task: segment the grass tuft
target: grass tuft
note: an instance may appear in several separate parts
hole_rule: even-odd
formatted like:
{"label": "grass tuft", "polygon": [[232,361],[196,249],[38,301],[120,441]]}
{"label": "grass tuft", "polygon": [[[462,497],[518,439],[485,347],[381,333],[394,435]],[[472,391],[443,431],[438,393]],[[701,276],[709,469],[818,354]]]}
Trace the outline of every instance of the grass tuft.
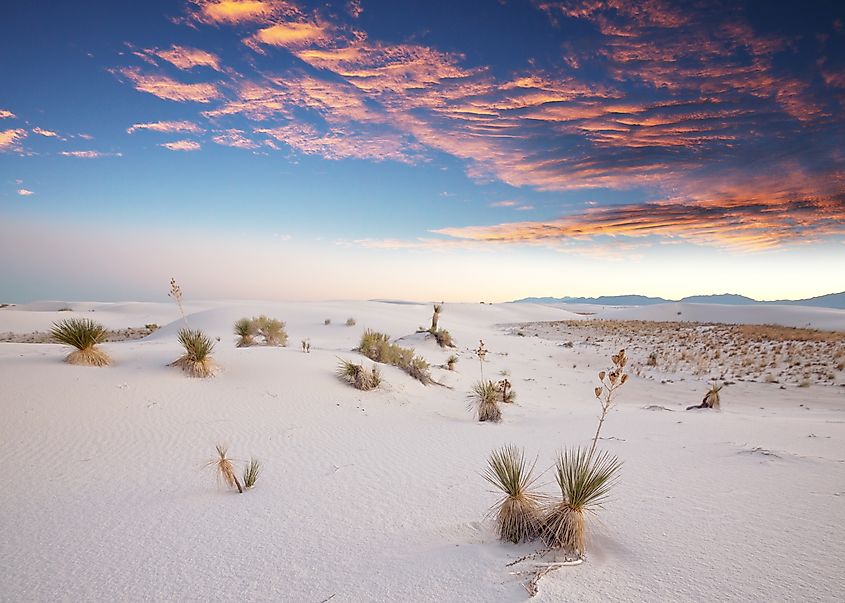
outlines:
{"label": "grass tuft", "polygon": [[618,477],[622,463],[613,455],[607,452],[592,453],[586,449],[579,447],[562,451],[556,462],[556,479],[561,491],[562,500],[551,506],[545,517],[543,535],[544,540],[549,547],[559,549],[582,556],[586,549],[586,528],[585,513],[594,513],[603,505]]}
{"label": "grass tuft", "polygon": [[230,488],[237,489],[239,493],[243,493],[243,488],[235,473],[233,463],[227,456],[227,448],[220,444],[216,444],[217,457],[207,463],[207,466],[212,466],[216,469],[218,477]]}
{"label": "grass tuft", "polygon": [[362,335],[357,351],[374,361],[395,366],[403,370],[426,386],[434,381],[429,372],[429,366],[425,359],[414,354],[414,349],[404,348],[395,344],[391,343],[388,335],[367,329]]}
{"label": "grass tuft", "polygon": [[503,494],[489,512],[495,515],[500,539],[509,541],[516,544],[533,539],[541,533],[543,524],[542,509],[543,496],[535,491],[536,478],[533,474],[537,459],[529,467],[523,451],[512,445],[508,445],[493,451],[488,459],[488,466],[483,477]]}
{"label": "grass tuft", "polygon": [[261,463],[256,458],[251,458],[244,470],[243,479],[243,484],[246,489],[250,489],[254,487],[257,480],[262,469]]}
{"label": "grass tuft", "polygon": [[103,326],[89,319],[82,319],[72,318],[53,323],[50,333],[53,339],[77,349],[65,358],[65,363],[94,366],[106,366],[112,361],[107,354],[95,347],[106,339],[107,330]]}
{"label": "grass tuft", "polygon": [[487,422],[485,421],[497,422],[501,422],[501,411],[498,403],[500,395],[497,385],[491,381],[486,381],[482,380],[476,382],[468,396],[468,408],[474,412],[479,422]]}
{"label": "grass tuft", "polygon": [[211,356],[215,343],[201,331],[184,328],[178,332],[178,339],[186,352],[170,365],[179,367],[190,376],[201,378],[209,377],[214,375],[216,367]]}
{"label": "grass tuft", "polygon": [[381,382],[381,376],[378,369],[375,365],[369,370],[365,369],[362,364],[356,364],[350,361],[340,359],[337,370],[338,376],[345,381],[359,390],[366,391],[377,388]]}

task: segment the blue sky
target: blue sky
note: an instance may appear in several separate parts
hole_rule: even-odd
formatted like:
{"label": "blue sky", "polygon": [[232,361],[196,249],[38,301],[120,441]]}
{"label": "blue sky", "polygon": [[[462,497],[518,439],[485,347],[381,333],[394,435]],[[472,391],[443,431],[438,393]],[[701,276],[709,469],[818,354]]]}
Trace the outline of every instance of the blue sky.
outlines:
{"label": "blue sky", "polygon": [[477,301],[537,295],[594,295],[633,292],[671,297],[729,290],[761,298],[805,297],[844,288],[835,279],[845,258],[845,12],[838,3],[682,2],[600,0],[468,3],[288,2],[273,0],[182,0],[178,1],[19,3],[7,9],[0,39],[0,297],[9,302],[39,298],[160,299],[172,274],[197,297],[285,299],[399,297]]}

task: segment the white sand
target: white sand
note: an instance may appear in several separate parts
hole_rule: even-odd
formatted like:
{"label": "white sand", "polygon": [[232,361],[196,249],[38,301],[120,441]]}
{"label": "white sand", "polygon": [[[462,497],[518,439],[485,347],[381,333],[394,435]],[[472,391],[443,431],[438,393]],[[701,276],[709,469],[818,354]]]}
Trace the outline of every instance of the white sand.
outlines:
{"label": "white sand", "polygon": [[[421,385],[394,368],[384,368],[386,388],[359,393],[334,377],[337,358],[361,358],[350,350],[367,326],[400,337],[430,323],[430,305],[346,302],[190,304],[189,324],[222,338],[215,355],[224,372],[212,380],[194,380],[165,365],[178,356],[178,313],[172,304],[68,304],[80,312],[59,312],[54,304],[0,309],[0,331],[44,330],[57,318],[86,315],[114,328],[156,323],[167,325],[146,339],[103,345],[116,362],[109,368],[64,365],[65,348],[48,344],[0,344],[0,530],[0,601],[224,600],[330,601],[524,601],[528,596],[506,563],[535,549],[498,542],[484,513],[496,497],[480,476],[489,450],[507,442],[520,444],[546,468],[560,447],[587,443],[594,429],[599,407],[592,393],[596,371],[608,363],[592,346],[577,341],[572,349],[541,338],[509,335],[496,324],[575,318],[560,308],[519,304],[446,306],[440,321],[459,343],[458,373],[434,369],[434,376],[455,389]],[[707,384],[691,377],[671,385],[632,377],[606,423],[601,445],[624,459],[622,482],[592,528],[587,562],[546,576],[536,601],[842,600],[845,585],[845,386],[780,389],[771,384],[739,383],[724,391],[722,412],[683,412],[683,407],[699,402]],[[469,351],[483,337],[489,350],[485,376],[509,369],[518,404],[505,406],[503,424],[478,424],[466,410],[464,398],[480,369]],[[212,458],[216,442],[227,442],[233,458],[259,457],[266,467],[255,489],[241,496],[222,489],[202,463]],[[262,312],[287,321],[290,347],[235,349],[230,327],[236,318]],[[433,363],[444,362],[449,353],[414,334],[405,340]],[[796,324],[821,322],[814,310],[792,309]],[[621,311],[625,318],[648,317],[651,307]],[[747,320],[746,308],[729,308],[720,315]],[[311,339],[312,354],[302,354],[298,342]],[[842,311],[823,324],[844,324]],[[355,328],[342,325],[349,315],[358,319]],[[673,410],[644,410],[658,404]]]}

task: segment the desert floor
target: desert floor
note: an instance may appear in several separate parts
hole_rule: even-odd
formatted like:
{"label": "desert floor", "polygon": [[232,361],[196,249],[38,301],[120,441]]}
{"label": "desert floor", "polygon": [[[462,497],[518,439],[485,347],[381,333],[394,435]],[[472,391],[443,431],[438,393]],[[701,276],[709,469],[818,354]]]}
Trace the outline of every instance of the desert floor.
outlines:
{"label": "desert floor", "polygon": [[[187,323],[220,339],[214,353],[222,372],[212,379],[192,379],[167,364],[181,354],[176,334],[183,322],[175,305],[147,303],[110,304],[49,302],[0,308],[0,331],[15,341],[0,344],[0,568],[0,601],[222,600],[327,601],[525,601],[523,583],[534,564],[506,565],[541,546],[500,543],[485,513],[497,498],[481,476],[490,450],[507,443],[518,444],[546,470],[562,447],[589,443],[597,423],[596,374],[620,346],[630,351],[632,375],[605,424],[600,446],[624,460],[623,474],[609,502],[591,522],[586,562],[546,575],[534,601],[842,600],[845,588],[845,375],[837,365],[843,340],[756,341],[731,327],[672,323],[768,323],[845,331],[845,312],[773,307],[758,311],[700,306],[601,310],[520,304],[446,304],[439,323],[457,340],[457,350],[443,350],[415,330],[430,323],[430,304],[367,302],[263,303],[188,303]],[[386,385],[369,393],[355,390],[334,376],[339,357],[371,364],[352,350],[366,327],[386,332],[427,358],[440,385],[423,386],[394,367],[382,367]],[[19,342],[67,317],[89,317],[114,330],[162,325],[146,338],[104,343],[115,364],[104,369],[63,364],[68,349],[54,344]],[[499,424],[477,423],[466,409],[466,395],[483,368],[472,351],[481,338],[489,351],[483,376],[497,379],[506,370],[518,396]],[[265,468],[255,488],[241,495],[225,489],[207,467],[216,443],[226,443],[234,459],[260,458]],[[288,348],[235,348],[232,323],[261,312],[287,322]],[[714,377],[726,379],[720,411],[684,411],[699,401]],[[455,373],[439,367],[453,351],[460,357]],[[544,490],[556,493],[551,470],[543,475]],[[301,352],[300,340],[310,339],[311,354]]]}

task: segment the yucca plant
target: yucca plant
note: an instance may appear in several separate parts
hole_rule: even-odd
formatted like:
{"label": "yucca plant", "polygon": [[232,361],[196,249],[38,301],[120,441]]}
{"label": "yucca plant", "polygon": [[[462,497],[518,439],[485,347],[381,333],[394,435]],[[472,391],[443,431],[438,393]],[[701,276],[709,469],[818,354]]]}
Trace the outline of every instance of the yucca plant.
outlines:
{"label": "yucca plant", "polygon": [[720,409],[720,392],[723,386],[716,383],[713,383],[700,404],[687,407],[687,410],[701,408],[709,408]]}
{"label": "yucca plant", "polygon": [[77,349],[65,357],[65,362],[78,365],[101,366],[109,365],[111,361],[110,357],[96,346],[105,340],[107,332],[105,327],[87,318],[83,319],[72,318],[53,323],[50,333],[53,339]]}
{"label": "yucca plant", "polygon": [[255,336],[257,335],[258,331],[255,321],[248,318],[241,318],[234,325],[234,333],[238,336],[237,347],[248,347],[255,344]]}
{"label": "yucca plant", "polygon": [[561,491],[562,500],[554,504],[548,510],[544,521],[543,538],[549,548],[561,549],[582,557],[586,549],[586,514],[596,512],[605,502],[612,487],[616,482],[622,463],[613,455],[605,451],[594,453],[587,449],[579,447],[562,451],[556,462],[556,479]]}
{"label": "yucca plant", "polygon": [[374,361],[388,364],[398,367],[425,385],[433,383],[429,370],[429,366],[425,359],[414,354],[414,349],[404,348],[395,344],[391,343],[388,335],[367,329],[362,335],[357,351]]}
{"label": "yucca plant", "polygon": [[429,371],[429,364],[425,359],[419,356],[413,356],[406,369],[409,375],[420,382],[424,385],[427,385],[433,382],[432,378]]}
{"label": "yucca plant", "polygon": [[436,333],[438,329],[438,322],[442,309],[442,303],[440,304],[433,304],[433,312],[430,330],[431,333]]}
{"label": "yucca plant", "polygon": [[535,488],[537,479],[534,475],[536,460],[529,466],[522,450],[512,445],[506,445],[490,454],[488,465],[483,477],[498,490],[502,492],[502,496],[490,509],[488,514],[495,515],[500,539],[516,543],[530,540],[540,535],[543,525],[542,506],[544,498]]}
{"label": "yucca plant", "polygon": [[171,364],[171,366],[178,366],[191,376],[202,378],[213,376],[216,368],[211,356],[215,343],[201,331],[184,328],[178,332],[178,338],[185,351],[183,355]]}
{"label": "yucca plant", "polygon": [[389,335],[368,329],[361,335],[358,351],[365,356],[377,362],[387,362],[388,353],[391,347],[389,339]]}
{"label": "yucca plant", "polygon": [[455,345],[451,335],[447,330],[443,329],[437,330],[432,332],[438,345],[442,348],[448,347],[454,349]]}
{"label": "yucca plant", "polygon": [[256,458],[251,458],[245,467],[243,477],[243,482],[244,488],[249,489],[253,488],[257,480],[262,468],[261,464]]}
{"label": "yucca plant", "polygon": [[479,422],[491,421],[492,422],[497,422],[501,421],[501,411],[499,407],[499,390],[494,382],[481,380],[474,384],[471,391],[468,396],[468,408],[474,412]]}
{"label": "yucca plant", "polygon": [[337,371],[338,376],[345,381],[359,390],[366,391],[377,388],[381,382],[381,376],[378,369],[375,365],[369,370],[365,369],[363,365],[340,359]]}
{"label": "yucca plant", "polygon": [[264,340],[264,345],[275,346],[287,346],[288,336],[285,327],[285,323],[276,319],[270,318],[264,315],[262,315],[252,320],[255,322],[258,333]]}
{"label": "yucca plant", "polygon": [[357,323],[356,319],[352,317],[348,317],[345,323],[347,327],[355,326]]}
{"label": "yucca plant", "polygon": [[233,463],[227,456],[227,448],[220,444],[216,444],[217,457],[207,463],[207,466],[212,466],[216,469],[218,477],[227,485],[233,489],[237,489],[239,493],[243,493],[243,488],[235,473]]}
{"label": "yucca plant", "polygon": [[447,359],[446,364],[447,369],[451,371],[455,371],[455,367],[459,359],[455,354],[451,354]]}
{"label": "yucca plant", "polygon": [[514,403],[516,398],[516,394],[511,383],[506,377],[496,383],[498,389],[500,398],[503,403]]}

